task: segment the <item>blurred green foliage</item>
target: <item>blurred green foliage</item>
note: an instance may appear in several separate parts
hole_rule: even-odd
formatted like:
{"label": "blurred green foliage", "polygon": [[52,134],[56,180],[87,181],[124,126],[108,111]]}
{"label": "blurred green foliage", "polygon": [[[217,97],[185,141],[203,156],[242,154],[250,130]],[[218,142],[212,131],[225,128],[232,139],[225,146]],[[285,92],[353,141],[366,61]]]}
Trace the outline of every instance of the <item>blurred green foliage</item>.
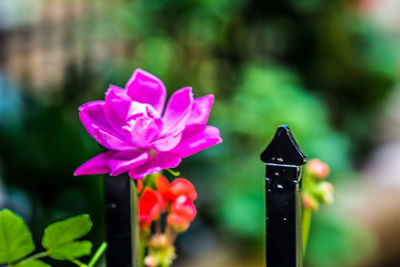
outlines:
{"label": "blurred green foliage", "polygon": [[350,216],[343,216],[346,214],[340,214],[329,211],[329,207],[324,209],[321,213],[316,215],[314,222],[319,227],[313,227],[310,238],[310,244],[308,247],[306,262],[311,266],[324,266],[328,267],[345,266],[354,266],[361,262],[364,263],[373,252],[376,245],[376,241],[373,236],[368,230],[364,228],[363,223],[356,220],[352,220]]}
{"label": "blurred green foliage", "polygon": [[[349,0],[326,1],[308,0],[302,1],[286,0],[278,2],[233,0],[202,0],[180,1],[166,0],[122,1],[95,1],[101,14],[87,14],[80,28],[81,38],[92,36],[120,51],[114,56],[103,56],[93,64],[87,63],[81,72],[73,65],[66,67],[66,80],[50,96],[22,94],[24,114],[5,124],[0,123],[0,156],[3,176],[7,184],[28,192],[34,208],[33,226],[67,215],[88,211],[96,222],[93,239],[100,243],[102,230],[102,182],[100,177],[73,177],[72,173],[79,164],[101,150],[79,124],[76,107],[88,100],[102,99],[109,83],[123,86],[135,68],[141,67],[164,80],[170,95],[174,90],[189,85],[193,86],[196,97],[211,93],[217,96],[210,123],[220,127],[224,143],[185,160],[180,168],[182,175],[192,180],[200,192],[198,204],[203,226],[223,235],[228,232],[239,248],[243,241],[255,248],[262,247],[264,239],[264,169],[258,155],[271,139],[278,125],[288,123],[301,147],[309,158],[317,157],[330,164],[336,184],[354,175],[353,166],[363,160],[373,146],[373,129],[384,101],[397,78],[399,57],[396,48],[400,45],[378,31]],[[343,266],[358,260],[369,249],[359,241],[360,231],[353,231],[358,225],[327,215],[321,215],[314,228],[315,234],[311,236],[308,260],[312,266]],[[89,42],[86,51],[94,44]]]}

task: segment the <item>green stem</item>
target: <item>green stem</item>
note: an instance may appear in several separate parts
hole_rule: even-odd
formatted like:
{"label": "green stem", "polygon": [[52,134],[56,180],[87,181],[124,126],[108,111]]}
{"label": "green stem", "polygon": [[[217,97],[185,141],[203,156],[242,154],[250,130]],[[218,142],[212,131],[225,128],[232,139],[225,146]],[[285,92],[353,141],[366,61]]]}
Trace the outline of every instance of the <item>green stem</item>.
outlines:
{"label": "green stem", "polygon": [[179,171],[175,171],[171,169],[166,169],[169,173],[176,177],[180,175],[180,172]]}
{"label": "green stem", "polygon": [[140,198],[144,192],[146,187],[147,187],[150,182],[150,181],[152,177],[153,176],[149,175],[147,177],[146,175],[144,179],[142,179],[143,185],[142,189],[139,193],[138,198],[139,200]]}
{"label": "green stem", "polygon": [[87,266],[89,267],[93,267],[99,259],[106,249],[107,247],[107,243],[105,242],[103,242],[97,250],[96,252],[90,261]]}
{"label": "green stem", "polygon": [[17,263],[19,263],[26,262],[34,260],[45,257],[49,255],[49,252],[47,251],[43,251],[45,252],[41,252],[33,255]]}
{"label": "green stem", "polygon": [[132,236],[132,267],[140,267],[140,232],[139,228],[138,207],[138,197],[137,188],[134,180],[132,178],[131,180],[131,216],[132,230],[131,228]]}
{"label": "green stem", "polygon": [[145,256],[146,250],[146,245],[145,240],[142,239],[140,242],[140,266],[143,267],[144,265],[144,261],[146,254]]}
{"label": "green stem", "polygon": [[310,229],[312,217],[312,210],[308,208],[304,208],[303,211],[302,219],[302,223],[303,237],[302,235],[303,241],[303,256],[305,256],[307,247],[308,240]]}
{"label": "green stem", "polygon": [[76,259],[73,259],[69,261],[77,265],[78,266],[83,267],[87,267],[87,265],[83,263]]}

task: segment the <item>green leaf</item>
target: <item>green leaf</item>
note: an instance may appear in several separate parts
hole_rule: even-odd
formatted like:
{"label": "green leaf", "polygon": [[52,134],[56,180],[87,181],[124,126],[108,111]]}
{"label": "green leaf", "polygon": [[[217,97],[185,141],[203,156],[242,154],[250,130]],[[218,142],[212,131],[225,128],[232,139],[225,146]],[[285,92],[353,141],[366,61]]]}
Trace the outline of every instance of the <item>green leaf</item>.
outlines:
{"label": "green leaf", "polygon": [[92,227],[92,223],[88,214],[76,216],[65,220],[51,224],[45,230],[44,235],[42,241],[42,246],[49,250],[53,250],[66,244],[70,243],[76,239],[80,238],[89,232]]}
{"label": "green leaf", "polygon": [[19,259],[20,259],[34,251],[35,246],[33,242],[32,235],[29,229],[22,218],[18,215],[7,209],[0,210],[0,263],[11,263]]}
{"label": "green leaf", "polygon": [[14,266],[17,267],[50,267],[52,266],[42,261],[38,260],[31,260],[27,261],[24,261]]}
{"label": "green leaf", "polygon": [[91,254],[92,244],[90,241],[77,241],[68,243],[49,250],[49,256],[54,259],[59,260],[70,260]]}

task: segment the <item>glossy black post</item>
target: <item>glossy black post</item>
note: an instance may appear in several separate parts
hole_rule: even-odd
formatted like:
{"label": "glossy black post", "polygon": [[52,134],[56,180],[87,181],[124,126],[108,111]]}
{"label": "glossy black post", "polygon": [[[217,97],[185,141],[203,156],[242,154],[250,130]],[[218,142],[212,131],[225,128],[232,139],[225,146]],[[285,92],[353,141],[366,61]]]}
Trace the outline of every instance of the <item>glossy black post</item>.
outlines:
{"label": "glossy black post", "polygon": [[131,227],[131,209],[130,205],[131,201],[131,192],[130,179],[127,174],[122,174],[118,176],[114,176],[104,175],[105,214],[106,220],[106,239],[107,243],[106,258],[107,266],[112,267],[132,267],[132,255],[131,234],[132,236]]}
{"label": "glossy black post", "polygon": [[261,159],[266,165],[266,250],[266,259],[267,267],[302,267],[302,244],[301,221],[301,167],[305,162],[305,157],[295,141],[288,127],[284,125],[279,127],[273,139],[261,155]]}

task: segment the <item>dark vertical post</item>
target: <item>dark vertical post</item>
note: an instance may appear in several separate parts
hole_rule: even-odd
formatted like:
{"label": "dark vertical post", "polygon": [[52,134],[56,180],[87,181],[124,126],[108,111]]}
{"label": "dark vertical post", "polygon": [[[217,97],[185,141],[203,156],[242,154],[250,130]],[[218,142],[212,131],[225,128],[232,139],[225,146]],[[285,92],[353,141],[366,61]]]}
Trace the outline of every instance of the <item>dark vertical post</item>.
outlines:
{"label": "dark vertical post", "polygon": [[286,125],[278,126],[276,134],[270,143],[261,155],[261,159],[266,165],[266,236],[266,259],[267,267],[302,267],[302,245],[301,222],[301,197],[300,193],[301,185],[301,167],[305,162],[305,157],[295,141],[289,129]]}
{"label": "dark vertical post", "polygon": [[112,267],[132,267],[132,252],[131,237],[132,233],[131,224],[131,187],[130,182],[131,178],[126,174],[122,174],[118,176],[114,176],[104,175],[105,214],[106,220],[106,240],[108,244],[106,252],[106,256],[107,266]]}

